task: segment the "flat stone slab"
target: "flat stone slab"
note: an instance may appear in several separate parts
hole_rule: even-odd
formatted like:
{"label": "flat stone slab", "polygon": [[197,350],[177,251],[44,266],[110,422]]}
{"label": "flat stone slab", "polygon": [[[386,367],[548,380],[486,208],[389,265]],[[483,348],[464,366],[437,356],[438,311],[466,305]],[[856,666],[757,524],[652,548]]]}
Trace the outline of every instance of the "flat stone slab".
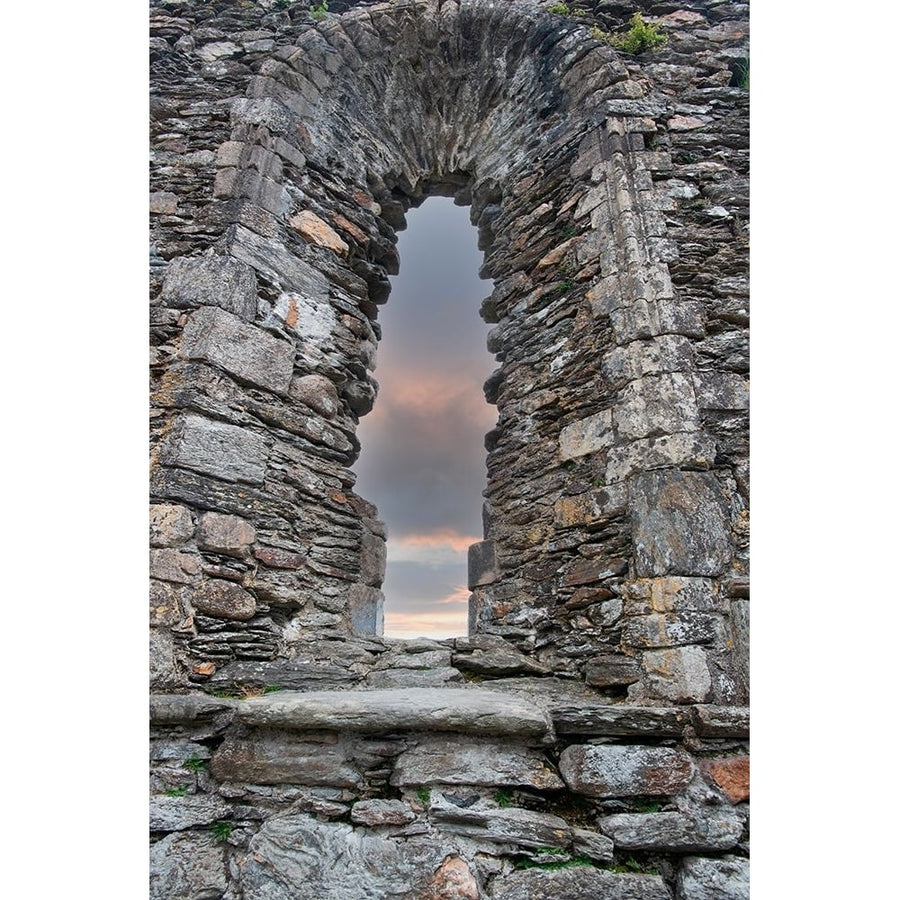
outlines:
{"label": "flat stone slab", "polygon": [[732,900],[749,900],[750,894],[749,878],[750,872],[749,860],[735,856],[724,856],[717,859],[707,859],[699,857],[686,857],[677,881],[678,900],[718,900],[723,897]]}
{"label": "flat stone slab", "polygon": [[707,705],[699,705],[694,708],[694,727],[698,734],[704,737],[737,737],[744,738],[749,737],[750,729],[750,712],[748,707],[726,707]]}
{"label": "flat stone slab", "polygon": [[459,856],[443,835],[441,839],[424,836],[398,840],[354,829],[348,824],[321,823],[305,815],[284,815],[270,818],[251,840],[245,863],[240,869],[239,880],[243,900],[360,900],[364,898],[437,897],[445,894],[428,893],[429,886],[447,856]]}
{"label": "flat stone slab", "polygon": [[441,830],[493,843],[510,844],[531,848],[559,847],[568,848],[573,840],[572,830],[564,820],[554,815],[517,808],[501,809],[462,809],[449,804],[431,806],[429,813],[430,819],[438,825]]}
{"label": "flat stone slab", "polygon": [[497,879],[494,883],[492,900],[586,900],[591,897],[606,900],[671,900],[671,895],[662,878],[655,875],[617,874],[590,866],[576,866],[557,870],[545,870],[538,868],[517,871],[506,877]]}
{"label": "flat stone slab", "polygon": [[730,808],[713,808],[705,808],[699,816],[693,816],[678,812],[641,813],[612,815],[599,820],[601,830],[614,841],[617,848],[671,852],[697,852],[726,850],[735,846],[740,839],[743,829],[743,820]]}
{"label": "flat stone slab", "polygon": [[322,730],[367,733],[407,731],[505,735],[552,740],[554,727],[546,709],[505,693],[473,689],[410,688],[399,690],[285,692],[241,702],[237,708],[237,719],[248,725],[296,730]]}
{"label": "flat stone slab", "polygon": [[150,720],[156,724],[186,724],[223,714],[228,715],[236,703],[229,699],[212,698],[204,694],[156,694],[150,696]]}
{"label": "flat stone slab", "polygon": [[566,734],[648,736],[658,737],[669,736],[681,736],[685,727],[692,721],[689,707],[642,707],[619,705],[605,705],[574,702],[572,703],[551,705],[550,712],[557,732]]}
{"label": "flat stone slab", "polygon": [[525,787],[540,790],[558,790],[566,786],[541,751],[506,741],[476,737],[431,735],[424,738],[414,747],[404,752],[398,757],[391,779],[392,784],[401,788],[438,784]]}
{"label": "flat stone slab", "polygon": [[587,745],[572,745],[563,750],[560,759],[560,771],[570,790],[592,797],[619,797],[649,795],[653,796],[674,794],[686,787],[696,773],[696,768],[690,756],[682,750],[662,747]]}

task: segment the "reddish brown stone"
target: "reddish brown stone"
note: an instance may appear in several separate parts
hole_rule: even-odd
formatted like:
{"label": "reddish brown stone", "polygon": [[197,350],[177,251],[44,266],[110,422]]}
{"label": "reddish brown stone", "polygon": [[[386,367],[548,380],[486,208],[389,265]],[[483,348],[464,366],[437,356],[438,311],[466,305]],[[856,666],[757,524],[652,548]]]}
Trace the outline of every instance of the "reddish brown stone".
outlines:
{"label": "reddish brown stone", "polygon": [[252,618],[256,611],[256,602],[253,596],[237,584],[222,580],[209,580],[196,589],[191,599],[194,606],[198,612],[211,616],[228,619],[245,620]]}
{"label": "reddish brown stone", "polygon": [[701,761],[701,770],[725,795],[733,804],[748,800],[750,795],[749,766],[749,756],[744,756],[721,759],[710,759]]}
{"label": "reddish brown stone", "polygon": [[193,671],[195,674],[203,676],[210,676],[214,674],[216,670],[215,664],[211,662],[206,662],[194,666]]}
{"label": "reddish brown stone", "polygon": [[333,216],[333,223],[339,228],[347,233],[363,247],[367,246],[370,240],[367,234],[348,219],[340,215]]}
{"label": "reddish brown stone", "polygon": [[427,885],[420,896],[420,900],[479,900],[480,895],[475,877],[468,865],[460,856],[447,857],[436,871],[431,882]]}
{"label": "reddish brown stone", "polygon": [[296,570],[302,568],[306,559],[302,554],[268,547],[261,547],[254,550],[254,556],[268,567],[273,568]]}
{"label": "reddish brown stone", "polygon": [[592,584],[614,576],[620,574],[627,569],[627,560],[619,558],[600,558],[596,559],[579,559],[570,564],[563,578],[563,586],[570,586]]}

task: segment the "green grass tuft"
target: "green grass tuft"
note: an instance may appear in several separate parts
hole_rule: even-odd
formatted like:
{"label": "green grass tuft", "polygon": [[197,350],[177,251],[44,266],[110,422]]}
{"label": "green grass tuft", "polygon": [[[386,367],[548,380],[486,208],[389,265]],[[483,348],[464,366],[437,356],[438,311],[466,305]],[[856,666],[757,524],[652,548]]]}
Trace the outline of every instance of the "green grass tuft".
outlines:
{"label": "green grass tuft", "polygon": [[591,32],[596,39],[601,40],[618,50],[631,55],[636,55],[656,48],[667,42],[667,37],[661,33],[658,26],[644,21],[642,15],[638,11],[630,21],[630,27],[628,31],[621,33],[606,32],[595,26]]}

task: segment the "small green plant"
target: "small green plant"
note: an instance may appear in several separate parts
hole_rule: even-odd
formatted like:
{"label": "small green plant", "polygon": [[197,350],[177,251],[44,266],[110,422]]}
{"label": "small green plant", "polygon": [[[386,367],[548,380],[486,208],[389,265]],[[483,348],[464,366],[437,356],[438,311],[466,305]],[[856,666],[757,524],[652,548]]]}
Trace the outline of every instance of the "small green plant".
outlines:
{"label": "small green plant", "polygon": [[236,828],[235,823],[228,821],[219,821],[211,824],[210,831],[215,839],[222,842],[226,842]]}
{"label": "small green plant", "polygon": [[571,14],[570,7],[564,2],[557,2],[548,7],[547,6],[547,11],[558,15],[566,16]]}
{"label": "small green plant", "polygon": [[166,790],[166,795],[170,797],[184,797],[187,793],[187,787],[183,786],[179,787],[174,787]]}
{"label": "small green plant", "polygon": [[[578,856],[567,860],[558,860],[550,862],[542,862],[532,859],[524,859],[516,862],[516,867],[522,869],[540,868],[546,870],[556,870],[580,866],[593,866],[594,864],[590,858],[586,856]],[[556,852],[557,848],[543,848],[545,849],[536,851],[536,855],[542,854],[547,855],[551,852]]]}
{"label": "small green plant", "polygon": [[749,59],[743,59],[737,64],[734,71],[734,75],[732,81],[732,85],[740,88],[740,89],[749,91],[749,86],[750,64]]}
{"label": "small green plant", "polygon": [[565,294],[571,292],[575,286],[575,282],[571,278],[567,278],[560,283],[558,290],[560,294]]}
{"label": "small green plant", "polygon": [[635,807],[636,811],[646,813],[655,813],[660,811],[662,805],[658,802],[644,801],[635,801]]}
{"label": "small green plant", "polygon": [[502,788],[494,793],[493,798],[494,800],[500,808],[507,808],[513,805],[513,799],[512,792]]}
{"label": "small green plant", "polygon": [[419,787],[416,792],[416,796],[421,804],[426,808],[430,804],[431,796],[431,790],[427,787]]}
{"label": "small green plant", "polygon": [[667,37],[659,31],[659,27],[653,24],[644,22],[642,15],[638,12],[631,18],[629,30],[623,33],[604,32],[600,28],[595,26],[592,30],[592,36],[625,53],[636,55],[649,50],[653,50],[667,41]]}
{"label": "small green plant", "polygon": [[659,875],[658,870],[654,867],[648,865],[637,860],[633,857],[626,857],[619,863],[615,863],[608,867],[608,870],[618,874],[637,873],[653,875]]}
{"label": "small green plant", "polygon": [[192,757],[183,762],[183,767],[188,769],[196,773],[207,770],[208,768],[208,761],[197,757]]}
{"label": "small green plant", "polygon": [[317,5],[312,5],[309,7],[309,11],[313,19],[317,21],[323,20],[327,15],[329,7],[327,0],[322,0],[322,2]]}

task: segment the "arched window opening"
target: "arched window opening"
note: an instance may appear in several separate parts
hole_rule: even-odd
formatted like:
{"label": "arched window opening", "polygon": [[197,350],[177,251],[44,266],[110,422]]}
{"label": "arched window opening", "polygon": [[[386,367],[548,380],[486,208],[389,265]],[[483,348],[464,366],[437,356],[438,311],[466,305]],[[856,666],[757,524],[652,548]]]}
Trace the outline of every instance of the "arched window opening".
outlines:
{"label": "arched window opening", "polygon": [[382,331],[375,374],[380,392],[372,412],[361,421],[358,434],[363,449],[355,469],[358,479],[355,491],[375,504],[388,530],[385,593],[385,636],[402,638],[459,636],[468,632],[467,548],[482,539],[482,492],[486,482],[484,435],[496,422],[496,410],[485,402],[482,386],[496,364],[486,349],[487,326],[477,314],[485,289],[477,274],[483,258],[467,211],[445,197],[433,197],[407,214],[407,228],[399,235],[400,274],[392,279],[391,297],[378,316]]}

